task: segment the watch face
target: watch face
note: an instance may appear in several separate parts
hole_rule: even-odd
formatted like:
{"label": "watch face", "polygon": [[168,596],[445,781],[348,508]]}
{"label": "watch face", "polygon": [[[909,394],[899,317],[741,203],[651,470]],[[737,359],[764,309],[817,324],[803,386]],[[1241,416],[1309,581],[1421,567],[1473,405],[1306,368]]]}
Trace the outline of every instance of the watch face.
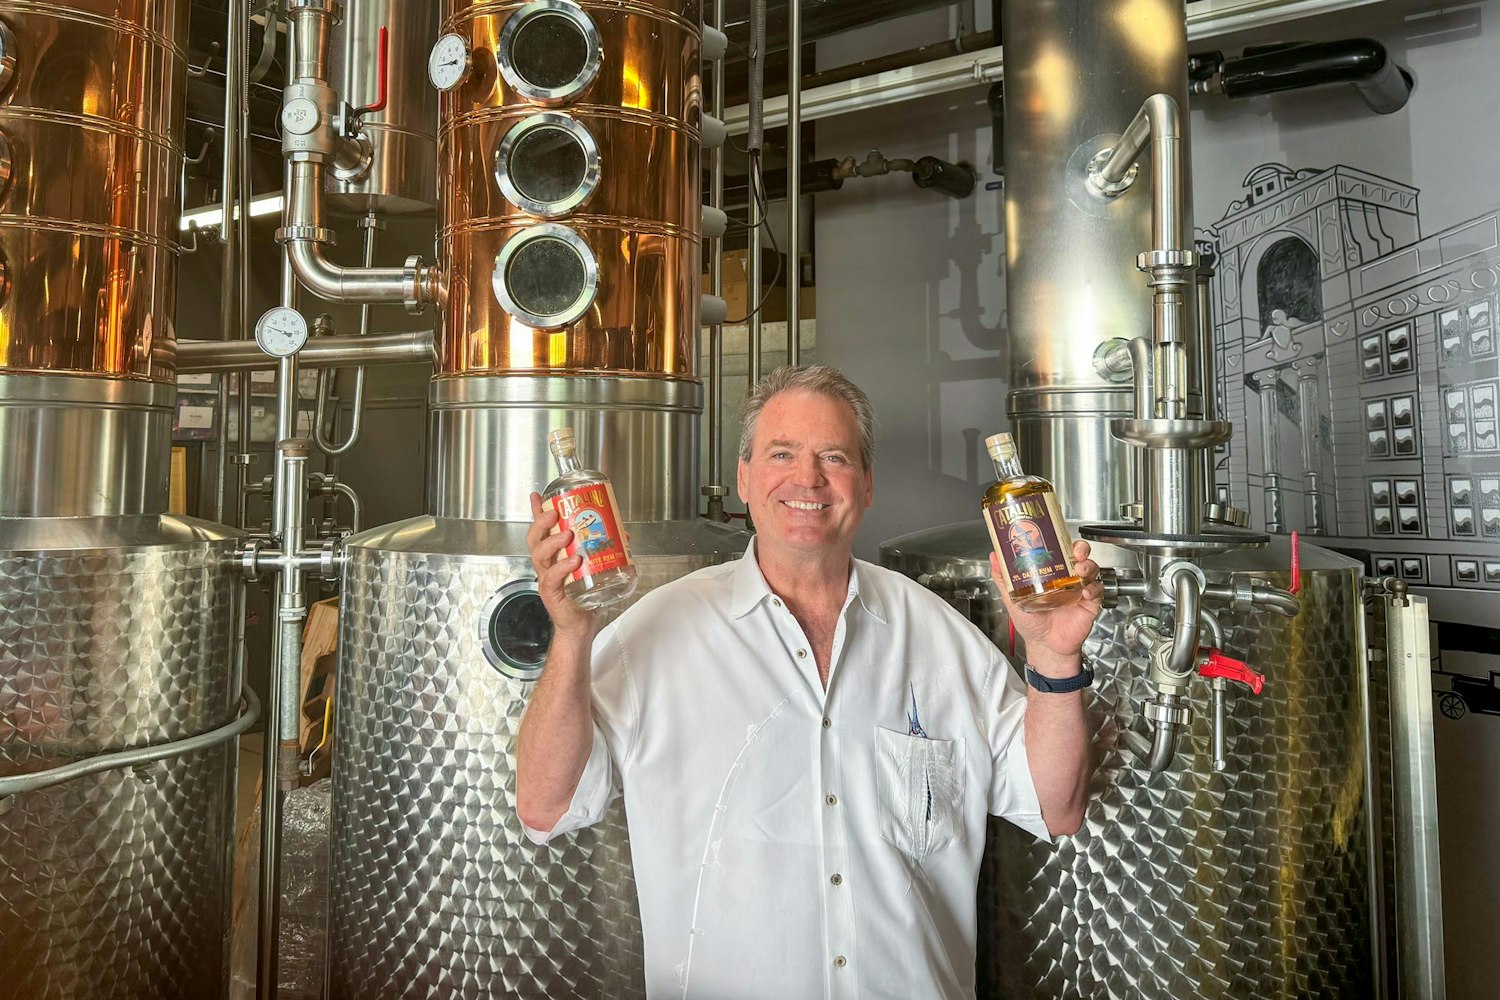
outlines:
{"label": "watch face", "polygon": [[299,312],[289,308],[279,307],[264,314],[257,324],[255,333],[257,343],[265,353],[279,358],[289,356],[297,352],[305,345],[308,335],[308,328],[305,320]]}
{"label": "watch face", "polygon": [[470,57],[468,46],[464,38],[456,34],[446,34],[439,39],[432,49],[429,60],[429,75],[431,83],[440,91],[449,91],[458,85],[469,71]]}

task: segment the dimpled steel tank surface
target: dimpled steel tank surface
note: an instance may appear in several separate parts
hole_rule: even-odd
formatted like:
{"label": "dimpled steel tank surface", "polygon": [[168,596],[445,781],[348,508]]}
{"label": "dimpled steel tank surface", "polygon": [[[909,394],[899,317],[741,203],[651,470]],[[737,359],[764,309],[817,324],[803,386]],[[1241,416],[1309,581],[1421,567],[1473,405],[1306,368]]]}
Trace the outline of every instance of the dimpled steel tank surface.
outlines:
{"label": "dimpled steel tank surface", "polygon": [[0,472],[0,779],[24,789],[0,799],[0,994],[31,1000],[199,1000],[222,995],[226,983],[233,764],[232,743],[36,787],[51,770],[108,753],[172,742],[217,730],[234,718],[239,683],[231,668],[232,579],[226,566],[237,532],[166,513],[173,393],[172,353],[188,8],[186,0],[94,0],[80,3],[0,2]]}
{"label": "dimpled steel tank surface", "polygon": [[[509,638],[496,635],[487,606],[508,588],[523,601],[534,578],[525,546],[525,524],[421,518],[358,535],[350,544],[343,619],[332,852],[331,997],[345,998],[424,997],[478,998],[643,997],[641,932],[623,812],[617,806],[603,824],[540,848],[529,844],[514,812],[514,741],[535,673],[511,676],[494,666],[484,647],[508,649],[513,662],[540,662],[547,633],[513,620]],[[640,579],[638,595],[697,569],[738,555],[745,545],[743,533],[705,523],[667,522],[629,526]]]}
{"label": "dimpled steel tank surface", "polygon": [[703,389],[697,377],[700,151],[699,9],[697,3],[447,2],[441,26],[464,73],[441,100],[439,130],[439,248],[448,268],[429,418],[428,515],[364,532],[347,542],[333,776],[329,978],[331,1000],[643,997],[643,949],[625,820],[619,807],[600,825],[539,848],[527,841],[514,810],[514,740],[551,635],[524,539],[531,515],[527,497],[555,475],[546,435],[563,426],[576,431],[580,461],[612,478],[640,580],[636,595],[744,551],[748,535],[697,518],[697,457]]}
{"label": "dimpled steel tank surface", "polygon": [[[1357,595],[1358,563],[1303,545],[1303,611],[1295,621],[1264,613],[1225,617],[1226,643],[1268,672],[1262,695],[1243,692],[1231,701],[1228,767],[1216,774],[1210,764],[1208,692],[1200,688],[1192,700],[1195,721],[1170,770],[1152,777],[1122,742],[1122,732],[1142,728],[1145,667],[1122,637],[1129,606],[1104,611],[1086,649],[1098,665],[1096,682],[1085,699],[1095,729],[1096,759],[1084,829],[1049,846],[994,820],[980,879],[978,996],[1054,1000],[1205,997],[1282,1000],[1307,997],[1360,998],[1371,996],[1370,855],[1367,837],[1362,618]],[[989,541],[978,523],[916,533],[882,545],[882,564],[929,582],[1006,650],[1009,641],[1004,606],[984,578]],[[1283,540],[1266,550],[1204,560],[1211,580],[1257,578],[1285,586],[1288,546]],[[1094,553],[1101,565],[1129,567],[1129,555],[1101,544]]]}

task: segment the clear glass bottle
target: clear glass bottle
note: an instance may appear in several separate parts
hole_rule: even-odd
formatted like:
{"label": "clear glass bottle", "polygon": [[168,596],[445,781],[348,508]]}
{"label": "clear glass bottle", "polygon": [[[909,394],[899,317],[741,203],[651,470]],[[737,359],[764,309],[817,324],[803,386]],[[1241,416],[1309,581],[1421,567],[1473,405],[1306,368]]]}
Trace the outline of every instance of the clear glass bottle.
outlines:
{"label": "clear glass bottle", "polygon": [[1072,543],[1051,482],[1022,472],[1012,435],[1003,433],[985,439],[999,479],[984,495],[983,514],[1002,567],[1002,585],[1008,585],[1015,606],[1028,611],[1052,609],[1077,602],[1082,594],[1083,583],[1076,573],[1072,555]]}
{"label": "clear glass bottle", "polygon": [[618,516],[618,506],[610,480],[598,471],[582,468],[577,457],[573,429],[566,427],[548,433],[549,448],[556,461],[559,474],[545,489],[542,502],[560,512],[559,527],[569,526],[575,535],[563,554],[566,559],[581,554],[582,562],[565,585],[565,592],[577,606],[587,609],[601,608],[629,597],[636,590],[638,575],[629,554],[626,538]]}

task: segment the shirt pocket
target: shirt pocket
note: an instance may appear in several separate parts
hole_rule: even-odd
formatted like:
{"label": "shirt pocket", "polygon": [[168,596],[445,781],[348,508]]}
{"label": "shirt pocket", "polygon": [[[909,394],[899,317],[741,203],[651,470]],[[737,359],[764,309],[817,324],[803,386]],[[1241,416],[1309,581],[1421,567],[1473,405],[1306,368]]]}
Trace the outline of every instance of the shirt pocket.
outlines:
{"label": "shirt pocket", "polygon": [[875,744],[879,810],[880,835],[918,864],[955,842],[963,842],[963,741],[932,739],[876,727]]}

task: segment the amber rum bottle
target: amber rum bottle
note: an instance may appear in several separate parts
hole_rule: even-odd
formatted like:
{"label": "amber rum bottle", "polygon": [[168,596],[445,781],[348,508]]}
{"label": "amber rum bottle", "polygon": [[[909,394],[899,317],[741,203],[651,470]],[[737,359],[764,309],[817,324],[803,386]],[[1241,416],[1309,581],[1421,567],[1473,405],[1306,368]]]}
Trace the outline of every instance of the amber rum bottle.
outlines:
{"label": "amber rum bottle", "polygon": [[559,525],[554,531],[567,527],[573,531],[573,538],[566,547],[563,558],[582,556],[581,563],[563,589],[578,607],[588,609],[600,608],[629,597],[637,587],[637,572],[629,555],[626,538],[618,516],[618,507],[610,480],[598,471],[581,468],[577,455],[572,428],[562,428],[549,433],[549,448],[556,461],[559,474],[544,490],[543,502],[559,512]]}
{"label": "amber rum bottle", "polygon": [[1081,598],[1083,583],[1075,572],[1070,538],[1052,486],[1046,479],[1025,474],[1021,469],[1012,435],[1003,433],[985,439],[1000,480],[988,489],[983,500],[983,514],[1002,569],[1002,585],[1008,586],[1014,605],[1030,612],[1070,605]]}

